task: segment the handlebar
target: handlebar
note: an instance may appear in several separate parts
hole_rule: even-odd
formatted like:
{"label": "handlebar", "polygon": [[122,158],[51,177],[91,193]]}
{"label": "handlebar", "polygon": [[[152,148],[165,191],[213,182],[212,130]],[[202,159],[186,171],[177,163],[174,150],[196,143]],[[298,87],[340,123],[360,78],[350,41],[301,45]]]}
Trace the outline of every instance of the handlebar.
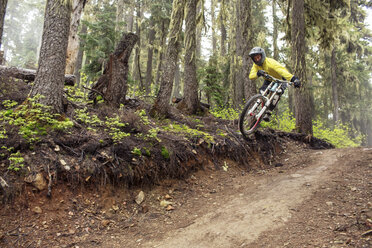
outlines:
{"label": "handlebar", "polygon": [[291,86],[292,86],[293,82],[288,81],[284,80],[282,80],[275,78],[271,76],[266,72],[265,71],[263,77],[267,80],[271,81],[275,81],[283,84],[287,84]]}

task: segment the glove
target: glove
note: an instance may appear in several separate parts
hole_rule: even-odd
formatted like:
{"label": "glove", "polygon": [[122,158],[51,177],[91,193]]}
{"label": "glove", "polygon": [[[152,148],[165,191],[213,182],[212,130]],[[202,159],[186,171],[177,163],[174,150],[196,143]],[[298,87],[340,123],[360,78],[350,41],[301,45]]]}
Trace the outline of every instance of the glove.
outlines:
{"label": "glove", "polygon": [[296,79],[293,83],[295,88],[300,88],[301,84],[300,80],[298,79]]}
{"label": "glove", "polygon": [[295,76],[293,76],[291,80],[291,83],[292,81],[295,88],[299,88],[301,85],[301,83],[299,79]]}
{"label": "glove", "polygon": [[259,70],[258,69],[257,74],[258,77],[263,76],[265,75],[265,71],[261,70]]}

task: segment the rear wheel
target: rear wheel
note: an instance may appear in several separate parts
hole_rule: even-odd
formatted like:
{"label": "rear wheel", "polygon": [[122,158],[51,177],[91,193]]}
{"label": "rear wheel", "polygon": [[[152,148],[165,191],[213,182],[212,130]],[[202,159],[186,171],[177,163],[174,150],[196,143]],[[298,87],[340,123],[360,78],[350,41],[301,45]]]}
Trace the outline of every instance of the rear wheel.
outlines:
{"label": "rear wheel", "polygon": [[258,126],[261,121],[264,114],[262,114],[260,118],[257,116],[262,109],[265,105],[265,99],[261,94],[257,94],[249,99],[249,100],[245,106],[240,116],[239,125],[240,130],[243,136],[243,137],[247,139],[250,134],[254,133]]}

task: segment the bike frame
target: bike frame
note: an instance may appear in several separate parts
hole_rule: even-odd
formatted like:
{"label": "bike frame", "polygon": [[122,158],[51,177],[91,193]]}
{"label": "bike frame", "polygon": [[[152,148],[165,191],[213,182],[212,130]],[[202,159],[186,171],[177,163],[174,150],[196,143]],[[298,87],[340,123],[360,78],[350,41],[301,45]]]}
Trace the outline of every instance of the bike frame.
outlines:
{"label": "bike frame", "polygon": [[[260,119],[262,115],[266,112],[267,108],[269,107],[273,100],[276,95],[279,95],[280,90],[282,90],[282,87],[283,83],[291,83],[289,82],[276,79],[275,81],[271,81],[267,88],[266,89],[261,95],[263,96],[266,101],[265,100],[265,105],[261,110],[256,116],[257,119]],[[248,111],[248,115],[249,114],[253,113],[256,108],[257,108],[259,104],[263,104],[258,100],[254,106]]]}
{"label": "bike frame", "polygon": [[[256,100],[252,107],[246,110],[244,110],[240,117],[239,123],[241,131],[244,137],[249,134],[254,132],[258,125],[261,121],[262,116],[264,115],[276,96],[279,98],[275,101],[279,101],[281,92],[284,88],[283,85],[287,84],[292,87],[292,82],[287,81],[278,79],[272,77],[266,73],[267,74],[263,75],[266,80],[270,81],[270,83],[263,93],[260,92],[261,98]],[[254,121],[250,127],[249,125],[246,131],[243,122],[245,116],[249,116],[254,117]],[[253,99],[259,95],[255,95],[248,101],[246,106],[248,106]],[[260,104],[262,107],[257,114],[257,109]]]}

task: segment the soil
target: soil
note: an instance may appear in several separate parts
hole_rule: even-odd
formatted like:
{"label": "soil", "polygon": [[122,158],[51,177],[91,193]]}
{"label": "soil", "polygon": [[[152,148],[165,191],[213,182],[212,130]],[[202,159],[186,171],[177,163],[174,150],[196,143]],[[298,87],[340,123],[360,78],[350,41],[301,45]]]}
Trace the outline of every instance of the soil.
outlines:
{"label": "soil", "polygon": [[[147,115],[151,105],[137,99],[128,99],[123,108],[113,109],[105,105],[91,106],[70,97],[64,114],[73,121],[74,126],[66,131],[53,129],[47,125],[42,134],[32,135],[38,131],[40,126],[28,127],[31,132],[26,140],[19,132],[19,127],[0,122],[1,130],[8,137],[0,139],[0,247],[205,247],[372,247],[372,148],[332,149],[332,144],[303,134],[279,132],[269,129],[259,130],[245,141],[240,134],[236,121],[221,120],[210,115],[189,117],[173,107],[169,120],[154,119]],[[0,80],[0,102],[10,99],[25,104],[29,87],[23,81],[10,80]],[[10,158],[16,151],[24,160],[18,171],[10,169]],[[115,141],[108,127],[119,121],[126,124],[122,126],[111,126],[116,134],[128,134]],[[22,111],[18,106],[6,111],[5,118]],[[33,113],[18,116],[34,124]],[[76,114],[78,109],[86,111],[86,122]],[[114,118],[104,124],[93,122],[98,118],[102,121],[108,117]]]}
{"label": "soil", "polygon": [[[229,161],[221,170],[210,166],[196,172],[183,180],[164,180],[152,187],[123,188],[78,188],[71,190],[67,185],[59,185],[54,190],[59,192],[49,199],[39,192],[32,190],[18,199],[15,204],[4,207],[1,211],[0,238],[2,247],[372,247],[372,148],[361,148],[314,150],[294,141],[273,168],[248,170]],[[27,206],[22,205],[22,197],[28,199]],[[138,196],[141,191],[145,194],[143,201]]]}

